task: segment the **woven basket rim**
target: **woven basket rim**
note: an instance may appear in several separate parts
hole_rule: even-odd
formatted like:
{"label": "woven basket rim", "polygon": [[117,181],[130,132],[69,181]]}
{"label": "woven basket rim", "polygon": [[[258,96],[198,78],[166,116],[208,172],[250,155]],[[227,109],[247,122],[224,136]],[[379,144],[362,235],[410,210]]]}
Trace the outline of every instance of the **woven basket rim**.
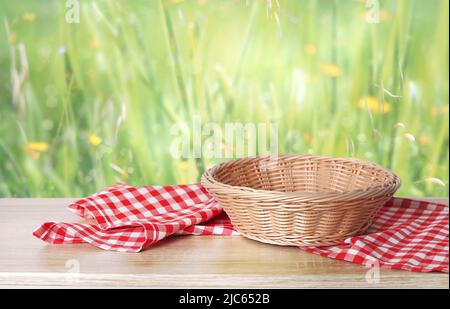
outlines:
{"label": "woven basket rim", "polygon": [[[261,156],[250,156],[220,163],[206,170],[202,176],[202,182],[207,188],[209,183],[209,185],[216,186],[220,186],[244,197],[243,194],[248,193],[248,198],[257,199],[259,194],[263,195],[263,199],[267,199],[268,195],[280,201],[285,200],[299,199],[317,202],[324,200],[332,199],[336,201],[345,201],[357,199],[363,196],[377,196],[384,195],[395,192],[401,186],[401,180],[394,172],[378,164],[354,158],[337,157],[318,155],[290,154],[283,154],[274,156],[269,155]],[[286,192],[274,190],[256,189],[250,187],[230,185],[219,181],[214,177],[214,172],[230,162],[255,159],[269,159],[274,157],[279,158],[299,158],[324,159],[337,160],[372,166],[378,169],[385,171],[393,177],[393,181],[376,186],[372,186],[364,189],[355,190],[351,190],[343,192],[330,191],[314,192],[306,191]]]}

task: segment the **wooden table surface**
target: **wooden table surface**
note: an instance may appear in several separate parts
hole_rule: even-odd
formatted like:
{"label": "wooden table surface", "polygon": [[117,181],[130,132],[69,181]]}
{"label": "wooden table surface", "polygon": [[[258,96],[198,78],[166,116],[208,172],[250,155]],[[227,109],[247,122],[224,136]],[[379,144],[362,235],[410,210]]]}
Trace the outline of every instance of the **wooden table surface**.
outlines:
{"label": "wooden table surface", "polygon": [[[379,280],[370,279],[374,271],[365,266],[318,256],[304,252],[294,247],[284,247],[264,244],[237,236],[178,236],[167,239],[140,253],[121,253],[104,251],[87,244],[67,245],[49,245],[32,236],[32,231],[44,221],[83,222],[79,218],[67,210],[66,206],[75,199],[0,199],[0,287],[42,287],[55,286],[78,287],[167,287],[171,288],[184,287],[238,287],[273,288],[286,287],[301,288],[330,287],[383,288],[387,287],[442,288],[449,288],[449,275],[441,273],[416,273],[400,270],[380,269]],[[435,201],[448,204],[448,199],[435,199]]]}

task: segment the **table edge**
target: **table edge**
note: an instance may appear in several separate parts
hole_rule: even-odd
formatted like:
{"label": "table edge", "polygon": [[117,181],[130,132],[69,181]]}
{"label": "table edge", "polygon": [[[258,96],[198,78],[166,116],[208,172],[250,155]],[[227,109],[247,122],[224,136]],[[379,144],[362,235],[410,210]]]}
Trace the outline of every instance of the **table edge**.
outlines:
{"label": "table edge", "polygon": [[222,274],[188,275],[182,274],[176,275],[154,274],[84,274],[62,273],[0,273],[0,286],[23,286],[32,287],[45,286],[52,287],[56,286],[67,287],[122,287],[145,288],[448,288],[449,282],[449,274],[441,273],[412,273],[407,279],[402,275],[403,271],[399,271],[398,275],[394,276],[390,274],[387,280],[380,279],[379,283],[371,283],[362,281],[360,276],[357,277],[351,274],[344,274],[339,276],[339,282],[325,274],[321,275],[238,275]]}

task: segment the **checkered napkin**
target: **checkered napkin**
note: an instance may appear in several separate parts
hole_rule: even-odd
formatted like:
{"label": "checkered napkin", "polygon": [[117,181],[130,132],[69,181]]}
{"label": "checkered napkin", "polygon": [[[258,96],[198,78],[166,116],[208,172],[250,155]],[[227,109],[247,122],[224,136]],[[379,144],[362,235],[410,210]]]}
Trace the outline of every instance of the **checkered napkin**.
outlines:
{"label": "checkered napkin", "polygon": [[327,257],[363,264],[370,267],[377,266],[394,269],[402,269],[417,272],[429,272],[436,271],[449,273],[449,207],[445,205],[400,198],[394,198],[381,208],[366,234],[347,238],[342,244],[328,247],[302,247],[302,249],[312,253]]}
{"label": "checkered napkin", "polygon": [[[62,223],[47,222],[34,231],[34,235],[47,242],[55,244],[70,243],[89,243],[103,249],[119,251],[138,252],[160,240],[174,234],[209,235],[238,235],[222,209],[200,184],[172,186],[156,186],[134,187],[119,183],[98,193],[69,205],[69,209],[84,218],[94,220],[94,224]],[[362,235],[347,238],[342,244],[328,247],[301,247],[302,250],[323,256],[367,265],[421,272],[439,271],[449,273],[449,208],[445,205],[398,198],[394,198],[381,208],[368,231]]]}
{"label": "checkered napkin", "polygon": [[102,249],[129,252],[138,252],[148,247],[156,242],[174,234],[209,235],[231,235],[236,234],[227,216],[223,213],[222,209],[200,184],[169,186],[153,186],[133,187],[123,183],[119,183],[113,186],[86,198],[77,201],[69,205],[69,209],[83,218],[92,220],[96,223],[63,223],[47,222],[43,224],[34,231],[33,235],[49,243],[60,244],[89,243]]}

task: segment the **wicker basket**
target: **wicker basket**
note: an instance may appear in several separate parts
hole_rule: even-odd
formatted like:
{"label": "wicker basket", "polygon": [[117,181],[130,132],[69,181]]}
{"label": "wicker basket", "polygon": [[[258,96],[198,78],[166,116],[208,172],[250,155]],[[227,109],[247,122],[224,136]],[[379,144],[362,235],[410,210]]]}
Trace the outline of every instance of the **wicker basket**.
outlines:
{"label": "wicker basket", "polygon": [[253,157],[235,160],[218,165],[206,171],[202,178],[202,183],[210,193],[222,206],[241,235],[252,239],[271,244],[301,246],[325,246],[338,244],[350,236],[362,233],[369,227],[376,213],[393,195],[400,185],[400,180],[396,175],[380,166],[359,160],[305,155],[285,155],[274,157]]}

